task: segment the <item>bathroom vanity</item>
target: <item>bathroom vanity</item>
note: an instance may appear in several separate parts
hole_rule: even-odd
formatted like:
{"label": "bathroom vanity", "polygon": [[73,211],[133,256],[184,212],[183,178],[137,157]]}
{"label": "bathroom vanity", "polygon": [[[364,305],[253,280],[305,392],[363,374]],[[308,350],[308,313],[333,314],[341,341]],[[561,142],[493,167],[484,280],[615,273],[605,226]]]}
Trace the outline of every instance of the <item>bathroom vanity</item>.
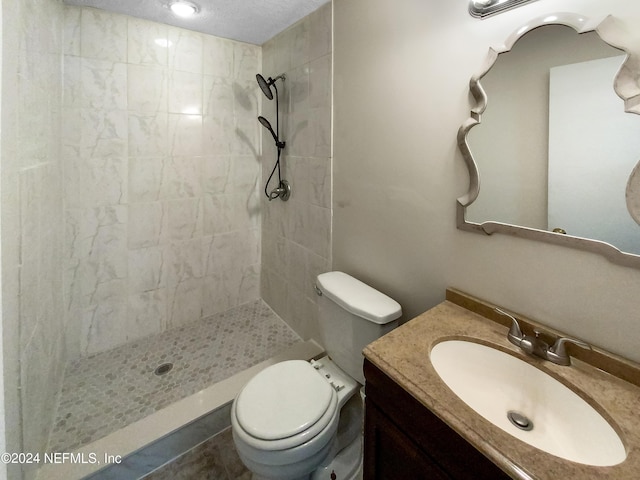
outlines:
{"label": "bathroom vanity", "polygon": [[496,480],[510,478],[452,429],[378,368],[369,361],[365,361],[366,394],[365,447],[365,479],[429,478],[435,480],[455,478],[473,480]]}
{"label": "bathroom vanity", "polygon": [[[365,350],[366,405],[365,428],[364,479],[387,479],[412,478],[477,480],[510,478],[519,479],[591,479],[630,480],[640,478],[640,421],[636,415],[640,394],[640,371],[638,365],[595,348],[591,350],[571,348],[572,366],[561,366],[527,354],[507,341],[508,328],[506,319],[494,311],[495,306],[451,289],[447,293],[447,300],[369,345]],[[546,452],[519,439],[479,414],[454,393],[440,377],[430,360],[430,352],[435,345],[450,340],[463,340],[490,347],[517,358],[543,372],[570,389],[602,416],[621,440],[626,457],[622,462],[608,466],[595,466],[568,460]],[[526,331],[540,330],[542,337],[552,340],[561,334],[519,316],[518,320]],[[584,432],[578,428],[567,433],[570,439],[584,436]],[[546,427],[540,418],[538,433]],[[539,410],[543,402],[534,401]]]}

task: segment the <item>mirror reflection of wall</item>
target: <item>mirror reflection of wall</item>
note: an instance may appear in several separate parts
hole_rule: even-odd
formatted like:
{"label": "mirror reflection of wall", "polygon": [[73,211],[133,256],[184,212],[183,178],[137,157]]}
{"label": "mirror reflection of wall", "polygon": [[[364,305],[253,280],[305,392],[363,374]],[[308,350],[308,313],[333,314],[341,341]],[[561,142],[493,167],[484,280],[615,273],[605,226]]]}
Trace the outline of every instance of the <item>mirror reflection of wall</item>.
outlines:
{"label": "mirror reflection of wall", "polygon": [[[480,81],[487,94],[487,108],[479,124],[468,132],[468,141],[479,171],[481,182],[480,193],[476,201],[467,208],[467,220],[474,222],[494,221],[546,230],[562,226],[548,224],[548,199],[549,95],[550,70],[555,67],[615,56],[620,57],[618,65],[610,74],[609,89],[620,115],[628,117],[637,122],[636,132],[640,132],[640,116],[625,113],[623,101],[614,94],[613,83],[617,69],[622,62],[621,51],[609,46],[594,32],[578,34],[572,28],[560,25],[548,25],[536,29],[523,36],[509,52],[500,55],[494,65]],[[606,219],[589,216],[590,223],[595,226]],[[618,191],[624,205],[624,184]],[[640,243],[640,227],[639,229],[636,243]],[[608,240],[594,236],[589,238]],[[589,103],[586,97],[582,104]],[[636,161],[640,159],[639,149]]]}
{"label": "mirror reflection of wall", "polygon": [[549,230],[559,226],[574,236],[598,239],[609,243],[626,252],[640,254],[640,227],[631,216],[626,204],[625,191],[630,174],[640,159],[640,116],[627,114],[620,108],[621,101],[611,87],[611,79],[619,69],[626,56],[618,56],[551,68],[550,87],[548,201]]}

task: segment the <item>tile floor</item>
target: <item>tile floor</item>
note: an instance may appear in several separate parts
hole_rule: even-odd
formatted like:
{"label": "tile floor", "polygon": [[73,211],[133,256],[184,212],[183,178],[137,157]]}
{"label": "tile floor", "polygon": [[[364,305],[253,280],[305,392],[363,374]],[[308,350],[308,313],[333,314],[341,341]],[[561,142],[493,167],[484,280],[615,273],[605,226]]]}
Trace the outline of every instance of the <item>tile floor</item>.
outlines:
{"label": "tile floor", "polygon": [[[271,357],[301,339],[262,301],[258,300],[217,315],[121,347],[72,362],[67,367],[54,426],[50,438],[48,452],[68,452],[98,439],[200,390]],[[153,374],[157,367],[169,361],[174,367],[161,377]]]}

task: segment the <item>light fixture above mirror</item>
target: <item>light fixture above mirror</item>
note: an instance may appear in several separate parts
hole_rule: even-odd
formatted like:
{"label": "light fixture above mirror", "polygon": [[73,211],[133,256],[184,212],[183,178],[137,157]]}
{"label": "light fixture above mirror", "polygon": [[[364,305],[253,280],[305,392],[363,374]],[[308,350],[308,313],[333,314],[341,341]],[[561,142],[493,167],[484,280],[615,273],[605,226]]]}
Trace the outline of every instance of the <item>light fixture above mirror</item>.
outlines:
{"label": "light fixture above mirror", "polygon": [[536,0],[470,0],[469,5],[469,11],[471,15],[478,18],[482,18],[499,13],[505,10],[513,8]]}

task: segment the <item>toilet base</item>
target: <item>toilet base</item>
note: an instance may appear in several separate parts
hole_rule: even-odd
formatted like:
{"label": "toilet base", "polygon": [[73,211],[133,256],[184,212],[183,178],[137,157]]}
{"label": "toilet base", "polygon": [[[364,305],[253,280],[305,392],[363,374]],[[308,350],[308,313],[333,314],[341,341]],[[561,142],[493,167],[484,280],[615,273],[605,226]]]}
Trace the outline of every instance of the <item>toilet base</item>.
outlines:
{"label": "toilet base", "polygon": [[352,396],[342,409],[337,436],[333,449],[326,460],[311,475],[310,480],[326,480],[331,478],[331,472],[335,473],[338,480],[356,480],[362,478],[363,447],[364,396],[361,388],[361,393]]}
{"label": "toilet base", "polygon": [[312,473],[310,480],[323,480],[330,479],[332,473],[335,473],[337,479],[344,480],[356,480],[362,478],[362,469],[363,455],[362,448],[363,440],[362,436],[358,436],[351,444],[346,447],[337,455],[333,459],[328,465],[320,467]]}
{"label": "toilet base", "polygon": [[310,475],[314,471],[309,469],[316,465],[321,465],[330,456],[332,449],[336,442],[335,433],[335,429],[333,438],[323,447],[312,456],[305,459],[299,462],[289,463],[281,465],[270,465],[262,463],[256,463],[251,456],[244,455],[242,450],[235,436],[235,432],[232,432],[238,455],[243,463],[253,474],[253,480],[308,480]]}
{"label": "toilet base", "polygon": [[[335,473],[337,479],[344,480],[362,480],[362,471],[363,455],[362,451],[363,439],[361,435],[350,444],[346,447],[333,458],[329,464],[320,467],[309,475],[306,475],[296,480],[326,480],[331,478],[331,472]],[[253,473],[250,480],[272,480],[254,473]]]}

